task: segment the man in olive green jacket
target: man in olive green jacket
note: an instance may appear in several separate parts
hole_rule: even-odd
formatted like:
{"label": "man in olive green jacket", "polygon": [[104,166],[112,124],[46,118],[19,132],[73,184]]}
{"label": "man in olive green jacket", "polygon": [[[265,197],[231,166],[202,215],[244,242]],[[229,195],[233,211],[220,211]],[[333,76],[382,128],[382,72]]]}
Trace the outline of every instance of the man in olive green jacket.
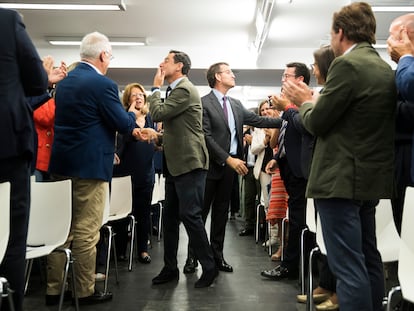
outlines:
{"label": "man in olive green jacket", "polygon": [[324,91],[318,99],[313,99],[310,90],[305,86],[299,87],[287,81],[283,87],[289,98],[300,107],[300,112],[305,128],[317,137],[307,189],[307,196],[315,199],[315,205],[320,215],[323,235],[326,246],[329,265],[337,278],[337,293],[342,311],[353,310],[366,311],[381,310],[384,287],[381,257],[376,247],[375,224],[375,207],[381,198],[391,198],[393,190],[393,157],[396,91],[393,71],[380,57],[371,44],[375,43],[375,18],[369,5],[365,3],[352,3],[334,14],[331,35],[331,45],[337,57],[330,67]]}
{"label": "man in olive green jacket", "polygon": [[[164,126],[163,147],[166,164],[165,170],[166,178],[166,193],[164,213],[164,266],[160,274],[151,281],[155,285],[177,280],[179,276],[177,265],[177,256],[180,220],[182,221],[188,233],[190,245],[201,264],[203,272],[200,278],[195,284],[196,288],[207,287],[211,285],[218,273],[213,257],[212,250],[205,229],[201,214],[209,159],[202,126],[202,109],[201,100],[196,88],[186,77],[191,65],[190,59],[185,53],[178,51],[171,51],[161,64],[154,78],[153,94],[149,98],[149,109],[154,122],[162,121]],[[169,84],[167,91],[168,98],[162,103],[159,89],[163,84],[165,79]]]}

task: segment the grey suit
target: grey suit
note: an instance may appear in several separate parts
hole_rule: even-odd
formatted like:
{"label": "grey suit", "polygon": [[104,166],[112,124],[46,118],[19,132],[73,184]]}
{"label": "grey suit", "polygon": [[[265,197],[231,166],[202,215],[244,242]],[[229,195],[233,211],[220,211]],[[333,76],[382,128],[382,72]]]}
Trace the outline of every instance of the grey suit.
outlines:
{"label": "grey suit", "polygon": [[[202,97],[203,111],[203,127],[207,146],[210,158],[210,164],[207,177],[203,214],[203,218],[205,222],[211,206],[212,209],[210,239],[215,259],[218,260],[223,260],[223,250],[225,231],[228,215],[228,211],[232,186],[234,178],[234,170],[224,163],[229,156],[231,137],[230,129],[224,117],[223,108],[212,90],[210,93]],[[235,121],[237,141],[237,154],[232,156],[243,159],[243,124],[261,128],[276,128],[281,126],[281,119],[277,118],[269,118],[261,117],[250,111],[245,108],[240,101],[234,98],[227,97],[231,107]]]}

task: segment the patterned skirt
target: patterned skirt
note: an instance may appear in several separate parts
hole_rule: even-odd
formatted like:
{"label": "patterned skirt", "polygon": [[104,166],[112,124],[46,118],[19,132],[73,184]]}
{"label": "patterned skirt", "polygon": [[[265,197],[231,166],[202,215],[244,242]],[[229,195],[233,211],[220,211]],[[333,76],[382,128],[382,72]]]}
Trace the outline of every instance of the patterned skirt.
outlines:
{"label": "patterned skirt", "polygon": [[269,221],[279,219],[283,219],[286,215],[287,210],[288,206],[288,195],[285,188],[283,181],[281,178],[279,169],[278,167],[272,175],[271,181],[270,198],[268,211],[266,216],[266,220]]}

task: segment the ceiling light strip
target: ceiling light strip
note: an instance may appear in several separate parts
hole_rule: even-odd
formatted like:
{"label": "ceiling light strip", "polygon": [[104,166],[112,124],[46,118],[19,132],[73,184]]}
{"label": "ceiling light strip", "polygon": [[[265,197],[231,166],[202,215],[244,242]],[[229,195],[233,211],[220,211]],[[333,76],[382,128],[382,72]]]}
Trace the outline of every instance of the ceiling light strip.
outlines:
{"label": "ceiling light strip", "polygon": [[93,10],[106,11],[116,11],[125,10],[125,5],[122,3],[118,4],[106,5],[96,5],[74,4],[46,4],[12,3],[0,3],[0,7],[12,9],[33,10],[82,10],[89,11]]}
{"label": "ceiling light strip", "polygon": [[414,6],[372,6],[373,13],[374,12],[414,12]]}

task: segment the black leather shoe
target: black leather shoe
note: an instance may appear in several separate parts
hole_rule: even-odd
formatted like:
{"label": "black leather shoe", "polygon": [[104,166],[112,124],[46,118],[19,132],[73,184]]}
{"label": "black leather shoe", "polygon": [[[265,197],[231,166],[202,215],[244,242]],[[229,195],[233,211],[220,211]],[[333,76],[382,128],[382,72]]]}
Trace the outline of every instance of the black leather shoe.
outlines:
{"label": "black leather shoe", "polygon": [[[58,305],[59,303],[60,295],[50,295],[46,294],[45,299],[45,303],[47,306]],[[72,297],[71,291],[65,291],[64,296],[64,301],[70,301]]]}
{"label": "black leather shoe", "polygon": [[244,229],[239,232],[239,236],[250,236],[254,234],[254,230],[252,229],[246,228]]}
{"label": "black leather shoe", "polygon": [[216,263],[217,267],[219,271],[228,272],[233,272],[233,267],[227,263],[224,259],[220,260],[217,260]]}
{"label": "black leather shoe", "polygon": [[170,270],[165,267],[161,270],[160,274],[152,279],[152,283],[153,285],[157,285],[173,281],[178,281],[179,277],[179,273],[178,269],[172,270]]}
{"label": "black leather shoe", "polygon": [[195,283],[194,287],[197,288],[202,288],[209,287],[213,282],[219,273],[217,268],[216,266],[213,270],[204,272],[204,270],[199,280]]}
{"label": "black leather shoe", "polygon": [[291,271],[287,268],[280,265],[270,270],[265,270],[261,272],[261,275],[272,280],[278,280],[287,279],[285,278],[293,279],[297,278],[298,274],[296,271]]}
{"label": "black leather shoe", "polygon": [[140,263],[147,264],[151,263],[151,259],[150,255],[144,255],[146,256],[139,255],[138,258],[138,260]]}
{"label": "black leather shoe", "polygon": [[95,291],[95,292],[93,295],[85,297],[79,298],[78,297],[78,301],[79,305],[88,305],[106,302],[112,300],[112,293],[110,292],[104,293],[99,291]]}
{"label": "black leather shoe", "polygon": [[198,263],[196,259],[192,258],[187,258],[186,262],[183,269],[183,273],[185,274],[189,274],[194,273],[196,268],[198,265]]}

